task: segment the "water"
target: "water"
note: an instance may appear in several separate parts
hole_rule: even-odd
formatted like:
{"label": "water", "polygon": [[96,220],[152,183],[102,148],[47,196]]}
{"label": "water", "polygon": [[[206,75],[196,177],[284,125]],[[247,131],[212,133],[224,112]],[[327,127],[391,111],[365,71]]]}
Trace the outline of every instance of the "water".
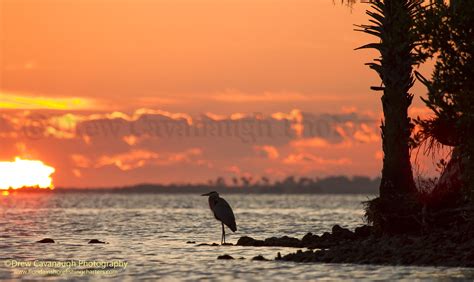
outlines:
{"label": "water", "polygon": [[[349,279],[423,279],[474,278],[474,270],[464,268],[398,267],[341,264],[300,264],[276,261],[250,261],[252,257],[260,254],[272,260],[278,252],[285,254],[297,249],[273,247],[195,246],[200,243],[220,242],[220,225],[213,217],[208,207],[206,198],[193,195],[154,195],[78,194],[52,194],[8,195],[0,198],[0,279],[64,279],[95,280],[99,279],[134,281],[138,279],[189,280],[205,279],[216,280],[266,280]],[[289,235],[299,237],[309,231],[319,234],[329,230],[335,223],[351,229],[363,224],[361,202],[367,200],[369,196],[335,195],[224,195],[234,209],[239,230],[234,234],[228,229],[227,241],[235,243],[240,236],[246,235],[260,239],[275,236]],[[82,260],[91,261],[128,263],[125,269],[108,267],[103,269],[108,273],[90,273],[103,265],[73,266],[69,268],[65,265],[50,268],[40,267],[40,263],[49,261],[68,262],[72,260],[77,263]],[[48,236],[56,240],[57,244],[39,244],[34,242]],[[221,254],[228,254],[240,259],[229,261],[215,259]],[[33,266],[9,267],[13,260],[19,262],[30,262]],[[88,244],[88,239],[106,240],[109,244]],[[39,273],[41,269],[57,271],[49,274]],[[186,244],[193,240],[197,244]],[[91,271],[85,275],[84,269]]]}

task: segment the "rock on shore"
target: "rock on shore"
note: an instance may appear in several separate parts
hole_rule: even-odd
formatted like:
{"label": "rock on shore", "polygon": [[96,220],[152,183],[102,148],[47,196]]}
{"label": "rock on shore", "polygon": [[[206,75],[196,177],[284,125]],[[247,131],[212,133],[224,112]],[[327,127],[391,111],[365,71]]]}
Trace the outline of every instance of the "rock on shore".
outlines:
{"label": "rock on shore", "polygon": [[272,246],[293,247],[303,247],[300,240],[296,238],[286,236],[279,238],[276,237],[268,238],[264,240],[257,240],[247,236],[243,236],[238,240],[237,245],[244,246]]}
{"label": "rock on shore", "polygon": [[355,233],[345,228],[340,227],[339,225],[335,225],[332,229],[332,233],[326,232],[320,236],[309,233],[304,236],[301,240],[293,237],[284,236],[279,238],[275,237],[268,238],[264,240],[259,240],[246,236],[241,237],[238,241],[236,245],[245,246],[257,246],[255,247],[266,246],[291,247],[300,248],[304,247],[312,249],[319,248],[328,248],[332,246],[337,245],[342,241],[352,240],[369,236],[372,232],[372,228],[368,226],[364,226],[356,228]]}
{"label": "rock on shore", "polygon": [[46,238],[42,239],[36,242],[39,243],[55,243],[55,241],[53,239],[49,238]]}
{"label": "rock on shore", "polygon": [[231,256],[227,254],[223,254],[225,255],[221,255],[217,257],[217,259],[222,260],[231,260],[235,259]]}
{"label": "rock on shore", "polygon": [[368,226],[358,227],[353,231],[334,225],[331,233],[327,232],[320,236],[308,233],[301,239],[287,237],[256,240],[249,237],[241,237],[236,245],[247,246],[273,246],[307,248],[305,251],[301,250],[287,255],[278,255],[276,260],[301,262],[346,263],[369,264],[401,265],[438,266],[467,267],[474,267],[474,228],[466,226],[451,230],[434,230],[426,234],[414,235],[385,235],[376,233],[372,227]]}
{"label": "rock on shore", "polygon": [[96,239],[92,239],[87,243],[90,244],[107,244],[107,242]]}

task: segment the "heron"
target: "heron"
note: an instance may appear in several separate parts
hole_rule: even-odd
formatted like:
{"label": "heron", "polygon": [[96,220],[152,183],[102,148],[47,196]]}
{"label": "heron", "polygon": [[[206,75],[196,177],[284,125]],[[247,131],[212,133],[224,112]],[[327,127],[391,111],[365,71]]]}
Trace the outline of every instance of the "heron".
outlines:
{"label": "heron", "polygon": [[226,200],[220,197],[218,193],[214,191],[207,193],[200,196],[209,196],[208,200],[209,206],[213,213],[215,218],[221,222],[222,226],[222,231],[221,244],[225,244],[225,229],[224,224],[234,232],[237,230],[234,214],[232,209]]}

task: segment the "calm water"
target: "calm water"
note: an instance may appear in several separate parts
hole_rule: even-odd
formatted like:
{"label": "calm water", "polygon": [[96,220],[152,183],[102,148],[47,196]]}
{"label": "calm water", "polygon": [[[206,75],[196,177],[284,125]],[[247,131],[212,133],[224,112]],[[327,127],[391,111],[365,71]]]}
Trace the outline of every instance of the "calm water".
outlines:
{"label": "calm water", "polygon": [[[133,281],[138,279],[189,280],[203,279],[218,280],[267,280],[346,279],[413,279],[436,278],[445,280],[451,278],[474,278],[474,270],[458,268],[408,267],[393,267],[327,264],[300,264],[273,261],[263,262],[249,260],[254,256],[261,254],[267,258],[273,259],[279,251],[283,254],[296,250],[287,248],[264,248],[229,246],[195,246],[199,243],[220,242],[220,225],[213,217],[208,207],[206,198],[193,195],[119,195],[97,194],[63,194],[39,195],[20,195],[0,196],[0,279],[13,279],[18,278],[44,280],[74,278],[80,280],[90,280],[103,279]],[[267,237],[289,235],[300,237],[309,231],[319,234],[330,229],[336,223],[351,228],[361,225],[363,212],[360,202],[368,199],[368,196],[300,195],[223,195],[234,208],[239,231],[228,236],[226,241],[235,243],[240,236],[246,235],[262,239]],[[228,254],[236,258],[244,257],[246,259],[229,261],[217,260],[217,255]],[[57,244],[38,244],[33,242],[46,237],[56,239]],[[110,242],[104,245],[87,245],[88,240],[94,238]],[[77,264],[81,261],[88,261],[88,265],[67,267],[66,263],[72,260]],[[64,263],[53,268],[40,265],[52,261]],[[29,263],[33,266],[9,267],[14,262]],[[118,263],[115,268],[100,263]],[[125,262],[129,263],[124,270],[122,266]],[[98,269],[109,272],[93,272]],[[193,240],[197,244],[186,244]]]}

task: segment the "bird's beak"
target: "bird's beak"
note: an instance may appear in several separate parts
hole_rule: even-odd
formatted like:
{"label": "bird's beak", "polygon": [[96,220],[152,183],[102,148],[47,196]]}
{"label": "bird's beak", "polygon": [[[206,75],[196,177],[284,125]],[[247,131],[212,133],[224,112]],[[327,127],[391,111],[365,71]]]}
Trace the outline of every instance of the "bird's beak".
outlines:
{"label": "bird's beak", "polygon": [[207,194],[203,194],[200,196],[209,196],[211,194],[209,193],[205,193]]}

